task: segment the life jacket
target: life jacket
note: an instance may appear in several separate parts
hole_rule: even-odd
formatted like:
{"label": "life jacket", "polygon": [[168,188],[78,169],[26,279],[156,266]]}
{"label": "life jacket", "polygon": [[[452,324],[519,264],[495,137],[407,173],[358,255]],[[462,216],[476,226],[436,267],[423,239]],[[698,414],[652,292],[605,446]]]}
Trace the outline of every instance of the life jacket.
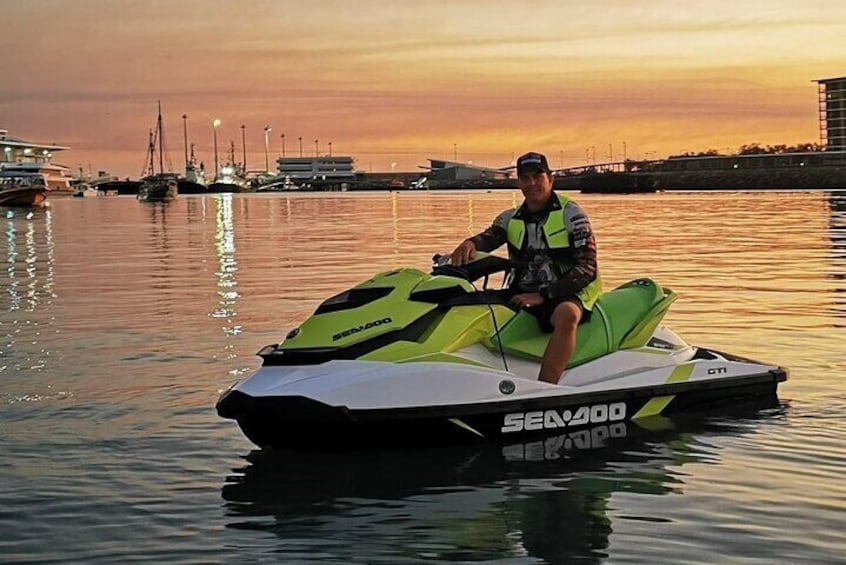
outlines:
{"label": "life jacket", "polygon": [[[564,211],[570,200],[566,197],[557,194],[561,207],[550,211],[546,219],[541,227],[546,244],[550,250],[557,250],[566,251],[570,250],[570,241],[568,228]],[[521,218],[512,217],[507,224],[507,240],[510,254],[517,257],[522,249],[526,235],[526,222]],[[598,270],[595,279],[584,288],[576,294],[585,310],[591,310],[594,303],[601,293],[602,285]]]}

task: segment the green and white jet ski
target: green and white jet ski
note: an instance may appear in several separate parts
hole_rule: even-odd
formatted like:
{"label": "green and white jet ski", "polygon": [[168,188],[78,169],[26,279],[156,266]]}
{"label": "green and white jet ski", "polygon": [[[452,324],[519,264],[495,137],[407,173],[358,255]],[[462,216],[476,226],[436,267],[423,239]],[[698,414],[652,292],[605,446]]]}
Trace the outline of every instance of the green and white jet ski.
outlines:
{"label": "green and white jet ski", "polygon": [[[530,313],[511,307],[501,293],[487,288],[488,275],[513,268],[514,264],[497,256],[482,254],[462,268],[436,263],[431,273],[405,268],[384,272],[323,302],[309,319],[288,333],[285,341],[259,350],[264,365],[253,375],[232,385],[216,402],[219,416],[236,420],[246,436],[259,447],[329,449],[370,446],[452,443],[556,432],[695,410],[713,409],[722,403],[753,399],[777,401],[777,385],[788,377],[784,368],[690,345],[660,323],[677,294],[649,279],[636,279],[599,296],[589,321],[579,325],[576,349],[562,380],[556,385],[538,381],[539,364],[549,337]],[[472,283],[484,277],[481,289]]]}

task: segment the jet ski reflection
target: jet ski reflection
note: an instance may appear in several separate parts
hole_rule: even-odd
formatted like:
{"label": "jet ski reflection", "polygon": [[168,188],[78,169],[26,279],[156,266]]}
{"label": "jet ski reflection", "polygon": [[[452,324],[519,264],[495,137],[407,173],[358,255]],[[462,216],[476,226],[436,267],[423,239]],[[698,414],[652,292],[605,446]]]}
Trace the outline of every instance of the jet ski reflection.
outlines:
{"label": "jet ski reflection", "polygon": [[626,421],[528,440],[399,451],[309,452],[254,450],[246,456],[247,464],[226,480],[222,492],[230,528],[270,531],[284,541],[280,551],[303,550],[309,544],[318,544],[331,559],[368,560],[368,550],[384,559],[386,551],[396,551],[398,539],[415,558],[438,560],[504,559],[527,554],[555,563],[575,558],[597,563],[605,558],[614,519],[608,509],[610,496],[618,492],[660,496],[684,491],[684,474],[678,469],[687,463],[714,461],[713,446],[701,440],[709,435],[751,435],[764,419],[775,420],[783,413],[780,407],[759,411],[760,406],[743,405],[733,416],[695,422],[658,416],[647,420],[650,430]]}

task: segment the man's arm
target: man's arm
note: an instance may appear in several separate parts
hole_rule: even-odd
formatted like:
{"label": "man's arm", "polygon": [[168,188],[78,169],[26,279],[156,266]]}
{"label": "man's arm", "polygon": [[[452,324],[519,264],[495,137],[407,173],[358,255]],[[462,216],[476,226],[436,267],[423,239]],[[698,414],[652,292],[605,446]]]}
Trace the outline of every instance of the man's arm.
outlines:
{"label": "man's arm", "polygon": [[514,209],[510,209],[499,214],[492,224],[484,231],[470,238],[477,250],[487,252],[493,251],[502,245],[507,242],[507,225],[514,213]]}
{"label": "man's arm", "polygon": [[515,210],[511,209],[502,213],[494,220],[493,224],[482,232],[463,241],[451,254],[451,263],[454,265],[463,265],[476,256],[475,255],[476,251],[490,252],[499,247],[507,241],[507,225]]}
{"label": "man's arm", "polygon": [[564,276],[551,285],[542,293],[545,297],[556,298],[575,295],[594,280],[597,274],[597,253],[595,240],[588,217],[580,207],[571,201],[565,208],[565,217],[568,228],[571,249],[573,250],[574,265]]}

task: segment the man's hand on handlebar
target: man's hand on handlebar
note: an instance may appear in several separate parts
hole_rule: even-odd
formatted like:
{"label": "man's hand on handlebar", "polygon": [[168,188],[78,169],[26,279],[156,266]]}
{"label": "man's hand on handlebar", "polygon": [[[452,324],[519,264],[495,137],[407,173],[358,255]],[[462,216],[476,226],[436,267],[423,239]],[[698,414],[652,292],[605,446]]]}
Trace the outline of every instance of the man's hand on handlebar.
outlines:
{"label": "man's hand on handlebar", "polygon": [[477,250],[473,240],[467,239],[460,244],[450,255],[450,263],[455,266],[463,266],[475,258]]}

